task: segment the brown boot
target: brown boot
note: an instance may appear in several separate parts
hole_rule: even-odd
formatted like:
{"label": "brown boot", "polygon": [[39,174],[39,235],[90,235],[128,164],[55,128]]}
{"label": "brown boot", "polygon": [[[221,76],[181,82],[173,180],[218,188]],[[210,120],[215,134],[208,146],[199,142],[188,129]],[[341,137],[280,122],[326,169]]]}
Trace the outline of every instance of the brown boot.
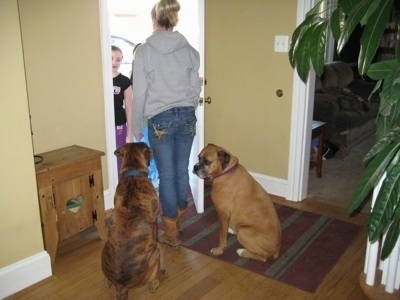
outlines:
{"label": "brown boot", "polygon": [[165,231],[161,231],[161,229],[158,233],[158,240],[160,243],[167,244],[171,246],[175,249],[179,248],[180,244],[181,246],[181,241],[180,241],[177,227],[177,223],[178,219],[172,219],[168,217],[164,216],[162,216],[162,220],[165,228]]}
{"label": "brown boot", "polygon": [[185,214],[186,208],[188,207],[186,207],[182,209],[180,208],[178,208],[177,220],[177,224],[178,232],[181,233],[182,233],[183,229],[183,222]]}

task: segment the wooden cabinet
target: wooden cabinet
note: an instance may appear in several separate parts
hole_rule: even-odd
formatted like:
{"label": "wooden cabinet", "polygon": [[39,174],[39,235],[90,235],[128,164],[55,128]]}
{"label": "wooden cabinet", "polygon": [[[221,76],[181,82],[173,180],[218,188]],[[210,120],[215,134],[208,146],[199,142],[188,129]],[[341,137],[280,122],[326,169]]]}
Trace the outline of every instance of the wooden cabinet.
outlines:
{"label": "wooden cabinet", "polygon": [[37,155],[43,159],[40,163],[35,164],[39,199],[45,247],[54,263],[56,254],[58,243],[92,226],[96,227],[102,240],[106,238],[105,212],[103,190],[101,162],[101,157],[105,154],[103,152],[75,145],[44,153]]}

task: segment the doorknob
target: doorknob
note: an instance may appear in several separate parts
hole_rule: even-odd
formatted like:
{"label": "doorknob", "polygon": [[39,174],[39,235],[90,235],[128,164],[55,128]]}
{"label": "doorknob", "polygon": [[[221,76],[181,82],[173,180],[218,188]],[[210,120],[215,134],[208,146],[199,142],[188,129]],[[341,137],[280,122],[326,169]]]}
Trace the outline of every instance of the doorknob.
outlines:
{"label": "doorknob", "polygon": [[208,104],[211,104],[211,99],[212,98],[208,97],[204,100],[201,96],[199,99],[199,105],[202,106],[204,102]]}

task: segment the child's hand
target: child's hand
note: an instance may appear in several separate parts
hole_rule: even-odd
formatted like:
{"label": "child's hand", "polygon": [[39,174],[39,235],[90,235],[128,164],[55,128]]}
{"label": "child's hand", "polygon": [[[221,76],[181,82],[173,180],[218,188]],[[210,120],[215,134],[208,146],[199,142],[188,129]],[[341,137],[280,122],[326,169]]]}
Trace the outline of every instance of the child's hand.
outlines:
{"label": "child's hand", "polygon": [[136,140],[137,141],[141,141],[142,140],[144,136],[143,132],[140,132],[140,133],[134,136],[134,137]]}

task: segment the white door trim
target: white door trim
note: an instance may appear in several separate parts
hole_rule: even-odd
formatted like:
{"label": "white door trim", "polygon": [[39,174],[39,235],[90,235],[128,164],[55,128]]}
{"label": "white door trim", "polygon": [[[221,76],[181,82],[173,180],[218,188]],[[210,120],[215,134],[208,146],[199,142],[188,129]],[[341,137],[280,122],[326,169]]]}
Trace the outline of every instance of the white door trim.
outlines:
{"label": "white door trim", "polygon": [[101,50],[102,54],[103,78],[104,104],[104,110],[105,126],[107,159],[108,181],[108,190],[104,190],[104,195],[105,209],[107,210],[114,207],[113,200],[114,191],[118,182],[117,163],[114,155],[113,155],[115,148],[115,130],[113,99],[112,77],[111,66],[111,45],[109,25],[108,0],[98,0],[99,5],[100,23]]}
{"label": "white door trim", "polygon": [[[298,76],[295,69],[293,83],[292,113],[291,120],[290,148],[289,153],[288,180],[287,193],[285,199],[293,201],[300,201],[306,198],[307,194],[310,153],[311,141],[311,126],[313,111],[314,94],[315,84],[315,74],[312,70],[307,84],[304,84]],[[315,0],[298,0],[297,13],[297,25],[303,21],[306,14],[314,5]]]}
{"label": "white door trim", "polygon": [[[197,0],[197,22],[198,24],[195,29],[197,33],[197,43],[195,47],[198,51],[200,55],[200,62],[199,75],[203,80],[203,85],[201,93],[200,93],[199,105],[196,111],[197,121],[196,135],[193,143],[189,165],[189,173],[191,190],[197,213],[204,213],[204,180],[192,173],[193,166],[198,162],[198,154],[204,147],[204,140],[205,130],[204,121],[205,116],[204,109],[205,102],[200,100],[205,98],[205,79],[205,32],[204,28],[205,18],[205,0]],[[188,0],[186,4],[194,1]]]}

